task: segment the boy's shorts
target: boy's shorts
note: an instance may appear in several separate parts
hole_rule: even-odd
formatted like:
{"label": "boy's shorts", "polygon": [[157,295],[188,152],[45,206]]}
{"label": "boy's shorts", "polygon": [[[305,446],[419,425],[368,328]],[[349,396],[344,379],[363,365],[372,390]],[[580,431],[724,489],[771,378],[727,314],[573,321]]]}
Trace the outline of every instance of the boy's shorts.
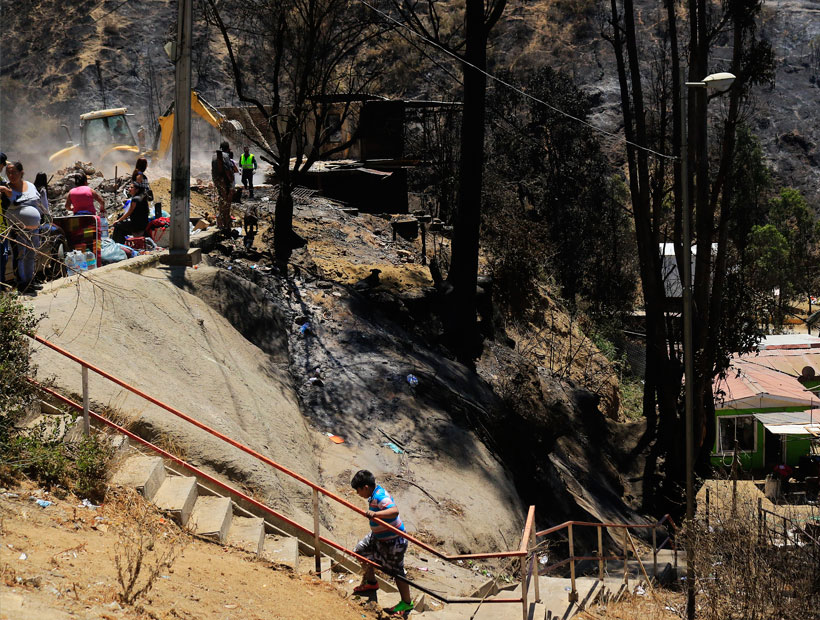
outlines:
{"label": "boy's shorts", "polygon": [[406,539],[399,536],[386,540],[376,539],[370,531],[354,548],[354,552],[381,565],[384,571],[392,576],[405,576],[404,557],[408,544]]}

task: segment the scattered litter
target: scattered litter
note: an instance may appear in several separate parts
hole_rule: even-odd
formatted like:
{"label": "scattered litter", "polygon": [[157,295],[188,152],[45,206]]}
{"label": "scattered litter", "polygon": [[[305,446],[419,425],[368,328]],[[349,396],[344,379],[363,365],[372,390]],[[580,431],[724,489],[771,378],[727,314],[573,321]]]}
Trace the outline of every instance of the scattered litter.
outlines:
{"label": "scattered litter", "polygon": [[223,606],[227,609],[233,609],[237,608],[237,605],[235,604],[226,604]]}
{"label": "scattered litter", "polygon": [[334,297],[338,297],[338,298],[342,297],[342,293],[338,291],[334,291],[331,293]]}
{"label": "scattered litter", "polygon": [[321,378],[317,377],[312,377],[308,380],[311,385],[318,387],[322,387],[324,384]]}
{"label": "scattered litter", "polygon": [[233,266],[231,265],[230,264],[227,268],[228,270],[232,270]]}
{"label": "scattered litter", "polygon": [[269,202],[270,200],[270,198],[266,196],[264,197],[262,197],[261,200],[263,202]]}
{"label": "scattered litter", "polygon": [[82,500],[81,504],[78,505],[78,507],[83,507],[91,509],[96,509],[100,506],[94,504],[89,500],[87,498]]}
{"label": "scattered litter", "polygon": [[414,388],[418,385],[419,381],[417,377],[416,376],[412,374],[408,374],[406,379],[409,385]]}
{"label": "scattered litter", "polygon": [[392,442],[388,442],[384,444],[383,445],[390,448],[394,453],[398,454],[402,454],[405,452],[404,451]]}
{"label": "scattered litter", "polygon": [[19,555],[19,560],[23,560],[21,561],[27,560],[27,556],[28,557],[26,553],[21,553],[20,557]]}
{"label": "scattered litter", "polygon": [[52,505],[52,502],[47,500],[37,499],[36,502],[41,508],[47,508],[48,506]]}
{"label": "scattered litter", "polygon": [[257,265],[255,264],[254,264],[249,267],[253,270],[257,269]]}
{"label": "scattered litter", "polygon": [[161,575],[162,580],[163,579],[170,580],[170,576],[166,575]]}
{"label": "scattered litter", "polygon": [[457,560],[458,565],[463,565],[463,561],[461,560]]}
{"label": "scattered litter", "polygon": [[571,592],[571,587],[568,586],[564,588],[566,592]]}
{"label": "scattered litter", "polygon": [[548,555],[544,555],[539,558],[539,562],[541,565],[545,565],[547,564],[549,559]]}
{"label": "scattered litter", "polygon": [[635,594],[639,596],[645,596],[646,592],[642,585],[638,585],[635,589],[634,594]]}
{"label": "scattered litter", "polygon": [[325,433],[328,438],[334,443],[339,444],[344,443],[345,441],[342,437],[329,433]]}
{"label": "scattered litter", "polygon": [[430,569],[427,567],[418,567],[418,570],[427,572]]}
{"label": "scattered litter", "polygon": [[300,326],[299,331],[300,336],[304,336],[310,332],[310,324],[309,322],[305,322]]}
{"label": "scattered litter", "polygon": [[19,496],[19,494],[10,492],[6,492],[2,494],[3,496],[11,499],[20,497]]}
{"label": "scattered litter", "polygon": [[13,549],[15,547],[11,544],[7,544],[7,546],[9,549]]}

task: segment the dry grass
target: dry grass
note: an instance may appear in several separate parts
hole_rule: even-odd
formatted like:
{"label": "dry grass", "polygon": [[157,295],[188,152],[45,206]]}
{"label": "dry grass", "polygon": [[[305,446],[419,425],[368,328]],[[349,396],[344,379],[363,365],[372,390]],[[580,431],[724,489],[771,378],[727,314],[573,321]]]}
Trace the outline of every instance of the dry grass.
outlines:
{"label": "dry grass", "polygon": [[130,605],[150,591],[163,570],[172,566],[182,548],[184,539],[179,530],[168,525],[152,506],[143,501],[136,491],[122,488],[115,491],[113,501],[125,513],[133,516],[133,520],[122,524],[119,529],[119,539],[114,558],[119,586],[118,598],[121,603]]}

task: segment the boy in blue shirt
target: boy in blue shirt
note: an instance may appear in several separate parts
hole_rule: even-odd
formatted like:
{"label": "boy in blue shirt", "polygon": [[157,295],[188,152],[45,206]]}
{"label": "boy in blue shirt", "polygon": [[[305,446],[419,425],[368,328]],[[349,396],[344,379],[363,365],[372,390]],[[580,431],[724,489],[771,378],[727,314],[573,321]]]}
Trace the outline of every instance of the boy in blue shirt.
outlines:
{"label": "boy in blue shirt", "polygon": [[[391,615],[407,616],[413,607],[410,595],[409,584],[400,577],[405,577],[404,557],[408,544],[407,540],[373,519],[378,519],[401,531],[405,531],[398,509],[392,497],[381,486],[376,484],[374,475],[369,470],[360,470],[354,476],[351,482],[352,487],[360,497],[368,499],[368,509],[366,513],[371,530],[355,547],[354,552],[381,565],[384,571],[394,577],[402,600],[389,611]],[[376,580],[373,565],[363,565],[363,578],[361,584],[353,589],[354,594],[361,594],[378,590],[379,586]]]}

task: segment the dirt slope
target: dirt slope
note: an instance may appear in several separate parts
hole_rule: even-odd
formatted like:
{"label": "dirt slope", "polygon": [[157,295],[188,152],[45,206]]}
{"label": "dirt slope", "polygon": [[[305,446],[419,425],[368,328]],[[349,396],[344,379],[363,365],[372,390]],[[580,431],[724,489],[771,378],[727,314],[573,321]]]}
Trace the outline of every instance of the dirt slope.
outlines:
{"label": "dirt slope", "polygon": [[[0,519],[3,544],[0,548],[0,620],[66,620],[70,618],[105,620],[171,619],[177,620],[358,620],[377,617],[372,612],[345,598],[340,590],[313,577],[294,574],[288,569],[255,559],[252,555],[192,538],[129,495],[116,492],[104,505],[94,509],[83,507],[78,498],[71,496],[60,499],[28,483],[0,493]],[[121,591],[115,567],[115,556],[124,552],[122,532],[133,532],[135,511],[156,524],[156,551],[164,551],[173,543],[178,550],[177,559],[171,566],[160,571],[153,588],[131,606],[119,604],[116,597]],[[39,508],[34,499],[44,499],[53,503],[46,508]],[[146,568],[154,556],[152,551],[146,555]]]}

